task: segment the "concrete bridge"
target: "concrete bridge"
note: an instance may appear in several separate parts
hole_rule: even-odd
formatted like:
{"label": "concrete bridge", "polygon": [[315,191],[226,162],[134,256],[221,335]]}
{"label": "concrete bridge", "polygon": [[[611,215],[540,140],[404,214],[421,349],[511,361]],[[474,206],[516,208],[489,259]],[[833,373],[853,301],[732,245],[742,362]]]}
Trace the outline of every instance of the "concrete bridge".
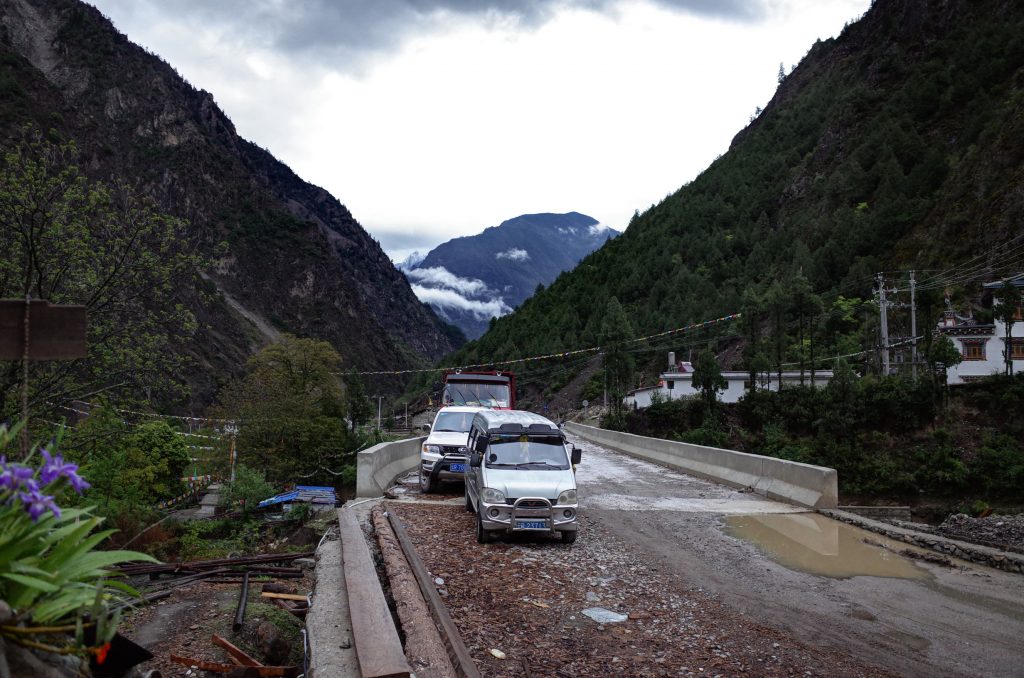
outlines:
{"label": "concrete bridge", "polygon": [[[584,454],[577,474],[584,522],[578,543],[567,547],[549,541],[511,539],[496,545],[477,545],[462,505],[461,485],[453,484],[438,497],[423,497],[411,488],[386,505],[402,519],[430,576],[443,581],[444,603],[482,675],[526,675],[523,668],[510,669],[512,659],[535,675],[686,675],[746,673],[750,675],[810,675],[1020,676],[1020,638],[1024,637],[1024,576],[938,555],[826,517],[837,500],[835,471],[740,453],[661,441],[569,424],[565,428]],[[360,453],[360,492],[375,493],[415,466],[420,438]],[[314,675],[359,675],[357,650],[342,623],[339,637],[322,637],[310,623]],[[528,632],[539,614],[546,634],[562,639],[540,649]],[[335,614],[344,615],[343,592],[318,587],[317,601],[333,600]],[[625,618],[620,622],[595,622],[584,613],[597,607]],[[1024,557],[997,553],[1009,569],[1024,565]],[[350,510],[360,515],[381,499],[371,499]],[[481,625],[480,608],[502,611]],[[439,675],[428,666],[416,665],[416,675]],[[339,568],[336,557],[325,556],[322,567]],[[326,646],[350,648],[339,653],[317,651]]]}

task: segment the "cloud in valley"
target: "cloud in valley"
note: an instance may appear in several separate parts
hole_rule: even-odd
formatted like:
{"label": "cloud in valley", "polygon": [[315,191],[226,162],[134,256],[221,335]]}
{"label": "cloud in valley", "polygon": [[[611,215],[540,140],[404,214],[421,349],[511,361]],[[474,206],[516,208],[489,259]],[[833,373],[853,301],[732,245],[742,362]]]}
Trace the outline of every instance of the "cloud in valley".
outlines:
{"label": "cloud in valley", "polygon": [[444,319],[450,319],[445,310],[455,310],[471,314],[480,319],[503,316],[512,310],[496,292],[488,288],[482,280],[459,277],[443,267],[413,268],[405,272],[411,283],[413,291],[420,300],[432,306]]}
{"label": "cloud in valley", "polygon": [[529,254],[526,250],[518,248],[511,248],[508,250],[496,253],[495,258],[500,260],[502,259],[506,259],[510,261],[521,262],[529,259]]}
{"label": "cloud in valley", "polygon": [[444,309],[451,309],[469,312],[481,319],[497,317],[510,313],[512,309],[499,297],[488,300],[480,300],[468,299],[457,292],[449,289],[430,288],[416,284],[412,284],[413,291],[420,300],[443,312]]}
{"label": "cloud in valley", "polygon": [[429,284],[436,288],[442,288],[458,292],[467,295],[478,295],[488,291],[485,283],[479,279],[463,278],[455,275],[443,267],[430,267],[428,268],[415,268],[406,273],[407,277],[416,282]]}

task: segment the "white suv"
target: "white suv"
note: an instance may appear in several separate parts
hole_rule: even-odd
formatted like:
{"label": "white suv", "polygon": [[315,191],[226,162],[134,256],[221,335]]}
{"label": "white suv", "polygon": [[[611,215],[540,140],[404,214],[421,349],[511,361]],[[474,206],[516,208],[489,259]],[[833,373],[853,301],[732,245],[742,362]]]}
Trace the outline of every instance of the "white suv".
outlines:
{"label": "white suv", "polygon": [[420,484],[422,492],[427,493],[435,491],[440,480],[464,480],[467,458],[467,438],[475,414],[485,408],[462,406],[443,407],[436,416],[427,438],[421,446]]}

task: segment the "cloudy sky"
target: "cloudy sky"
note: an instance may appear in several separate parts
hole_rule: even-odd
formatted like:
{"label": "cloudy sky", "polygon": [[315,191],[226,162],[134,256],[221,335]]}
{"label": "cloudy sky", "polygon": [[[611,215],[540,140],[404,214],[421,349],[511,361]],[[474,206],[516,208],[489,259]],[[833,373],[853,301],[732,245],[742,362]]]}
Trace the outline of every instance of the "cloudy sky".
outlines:
{"label": "cloudy sky", "polygon": [[128,37],[164,58],[195,86],[210,91],[243,136],[270,150],[304,178],[333,192],[394,259],[525,213],[579,211],[621,230],[636,209],[642,211],[689,181],[727,148],[731,139],[772,96],[780,63],[796,65],[815,40],[834,36],[869,8],[869,0],[91,0]]}

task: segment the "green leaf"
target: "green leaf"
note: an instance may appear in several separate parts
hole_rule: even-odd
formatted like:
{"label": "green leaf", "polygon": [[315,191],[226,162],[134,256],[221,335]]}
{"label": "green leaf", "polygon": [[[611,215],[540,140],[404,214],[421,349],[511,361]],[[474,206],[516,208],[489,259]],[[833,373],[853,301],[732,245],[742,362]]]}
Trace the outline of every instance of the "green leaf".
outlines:
{"label": "green leaf", "polygon": [[25,575],[7,572],[0,574],[3,577],[21,584],[27,587],[40,590],[46,592],[55,592],[59,590],[59,586],[36,577],[32,577]]}

